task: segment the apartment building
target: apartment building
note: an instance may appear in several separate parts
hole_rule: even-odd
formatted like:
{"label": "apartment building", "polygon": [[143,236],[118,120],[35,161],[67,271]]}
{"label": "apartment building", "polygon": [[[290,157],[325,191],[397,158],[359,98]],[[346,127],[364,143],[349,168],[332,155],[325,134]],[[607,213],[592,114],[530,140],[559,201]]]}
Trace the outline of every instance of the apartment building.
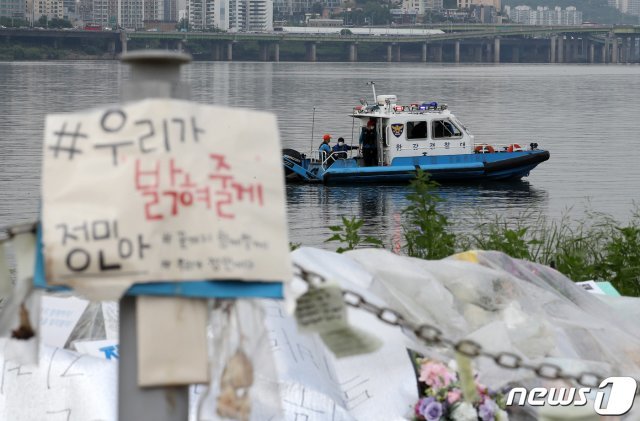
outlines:
{"label": "apartment building", "polygon": [[609,5],[616,8],[621,12],[637,16],[640,16],[640,0],[609,0]]}
{"label": "apartment building", "polygon": [[[239,0],[246,3],[245,7],[246,13],[244,26],[246,31],[251,32],[258,32],[273,31],[273,0]],[[237,27],[241,28],[242,21],[237,21]],[[234,27],[230,27],[230,30],[234,30]]]}
{"label": "apartment building", "polygon": [[277,16],[290,16],[296,14],[301,14],[312,13],[314,9],[314,5],[319,4],[324,10],[328,10],[331,12],[337,12],[343,7],[346,0],[273,0],[273,13]]}
{"label": "apartment building", "polygon": [[144,0],[144,16],[143,20],[146,22],[177,22],[178,19],[177,0]]}
{"label": "apartment building", "polygon": [[402,10],[409,12],[414,12],[418,15],[423,15],[431,10],[439,10],[443,9],[443,0],[403,0]]}
{"label": "apartment building", "polygon": [[190,27],[194,30],[204,30],[217,29],[232,32],[261,32],[273,30],[273,11],[274,9],[273,0],[189,0],[188,11]]}
{"label": "apartment building", "polygon": [[33,4],[32,19],[35,21],[39,20],[41,16],[45,16],[49,19],[57,18],[61,19],[65,16],[64,11],[64,5],[63,0],[33,0]]}
{"label": "apartment building", "polygon": [[559,7],[551,9],[547,7],[538,7],[534,10],[528,6],[521,5],[513,8],[506,6],[505,12],[513,22],[534,25],[582,25],[582,13],[572,6],[568,7],[564,10]]}
{"label": "apartment building", "polygon": [[470,9],[474,6],[479,6],[492,7],[497,11],[501,10],[501,0],[457,0],[457,5],[458,9]]}
{"label": "apartment building", "polygon": [[148,0],[118,0],[118,24],[124,28],[129,29],[142,29],[144,26],[144,16],[145,2]]}
{"label": "apartment building", "polygon": [[0,0],[0,17],[20,18],[24,18],[26,13],[26,4],[24,0]]}

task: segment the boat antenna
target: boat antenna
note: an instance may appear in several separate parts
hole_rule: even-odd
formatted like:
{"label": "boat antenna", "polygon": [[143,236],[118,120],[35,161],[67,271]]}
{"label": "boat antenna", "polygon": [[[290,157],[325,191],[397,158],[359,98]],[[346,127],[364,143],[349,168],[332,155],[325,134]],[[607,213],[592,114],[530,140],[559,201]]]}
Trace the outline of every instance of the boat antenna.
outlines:
{"label": "boat antenna", "polygon": [[373,81],[369,81],[371,82],[367,82],[367,85],[369,85],[372,87],[373,93],[373,104],[376,104],[377,102],[377,98],[375,88],[375,82]]}
{"label": "boat antenna", "polygon": [[310,152],[309,156],[312,157],[313,155],[313,147],[314,131],[315,115],[316,107],[313,107],[312,122],[311,134],[310,145]]}
{"label": "boat antenna", "polygon": [[[353,146],[354,138],[354,132],[355,118],[352,114],[352,124],[351,137],[351,141],[350,146]],[[351,154],[351,149],[350,152],[349,150],[350,154]]]}

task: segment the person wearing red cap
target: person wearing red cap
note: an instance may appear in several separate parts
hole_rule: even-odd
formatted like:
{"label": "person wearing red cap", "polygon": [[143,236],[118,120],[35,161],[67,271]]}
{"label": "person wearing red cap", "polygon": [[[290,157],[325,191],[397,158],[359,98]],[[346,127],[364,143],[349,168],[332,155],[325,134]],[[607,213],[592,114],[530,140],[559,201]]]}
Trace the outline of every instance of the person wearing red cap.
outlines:
{"label": "person wearing red cap", "polygon": [[331,139],[331,135],[326,133],[323,137],[323,141],[319,148],[320,152],[320,157],[323,162],[328,158],[332,151],[330,144],[329,146],[329,143]]}

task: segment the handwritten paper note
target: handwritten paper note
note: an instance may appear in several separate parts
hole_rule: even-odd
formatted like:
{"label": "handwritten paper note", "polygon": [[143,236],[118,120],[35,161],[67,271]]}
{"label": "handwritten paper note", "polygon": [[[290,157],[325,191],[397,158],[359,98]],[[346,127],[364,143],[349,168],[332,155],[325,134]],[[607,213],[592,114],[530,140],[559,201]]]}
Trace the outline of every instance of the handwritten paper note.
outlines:
{"label": "handwritten paper note", "polygon": [[338,357],[343,357],[373,352],[381,347],[381,341],[366,332],[349,325],[347,318],[347,312],[342,296],[342,292],[338,285],[327,285],[311,289],[297,300],[297,305],[295,314],[299,327],[304,331],[317,332],[327,347]]}
{"label": "handwritten paper note", "polygon": [[348,309],[349,319],[354,328],[371,330],[385,341],[383,347],[376,352],[350,357],[337,359],[329,352],[316,335],[301,335],[296,320],[288,316],[281,302],[264,301],[265,318],[278,371],[284,415],[283,419],[316,421],[331,420],[339,421],[368,420],[404,420],[411,410],[411,405],[416,402],[418,397],[413,366],[406,350],[410,342],[396,327],[386,325],[378,321],[375,316],[361,311]]}
{"label": "handwritten paper note", "polygon": [[41,303],[40,324],[41,334],[41,340],[44,345],[63,348],[77,323],[90,302],[73,297],[62,298],[62,297],[43,296]]}
{"label": "handwritten paper note", "polygon": [[2,354],[0,345],[0,358],[2,368],[0,386],[0,420],[72,421],[77,420],[98,421],[117,421],[117,364],[79,354],[58,348],[42,347],[38,364],[24,365],[8,358]]}
{"label": "handwritten paper note", "polygon": [[283,281],[291,279],[280,146],[276,118],[269,113],[200,105],[180,100],[154,99],[74,114],[56,114],[47,116],[45,131],[42,192],[43,200],[43,238],[46,272],[49,283],[99,288],[108,285],[110,290],[121,292],[134,282],[221,279],[268,281]]}

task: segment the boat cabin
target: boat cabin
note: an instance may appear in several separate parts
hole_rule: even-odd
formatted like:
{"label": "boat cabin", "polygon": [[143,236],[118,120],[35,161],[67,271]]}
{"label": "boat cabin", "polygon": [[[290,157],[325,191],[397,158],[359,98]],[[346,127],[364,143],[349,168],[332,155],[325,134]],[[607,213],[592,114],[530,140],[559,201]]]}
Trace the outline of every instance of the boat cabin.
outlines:
{"label": "boat cabin", "polygon": [[416,103],[408,105],[398,105],[396,95],[377,95],[375,105],[369,105],[361,99],[362,105],[355,108],[351,116],[360,120],[360,145],[363,158],[362,166],[388,166],[393,164],[393,160],[398,157],[407,157],[470,154],[474,154],[474,138],[461,123],[447,108],[446,104],[439,105],[435,102]]}

